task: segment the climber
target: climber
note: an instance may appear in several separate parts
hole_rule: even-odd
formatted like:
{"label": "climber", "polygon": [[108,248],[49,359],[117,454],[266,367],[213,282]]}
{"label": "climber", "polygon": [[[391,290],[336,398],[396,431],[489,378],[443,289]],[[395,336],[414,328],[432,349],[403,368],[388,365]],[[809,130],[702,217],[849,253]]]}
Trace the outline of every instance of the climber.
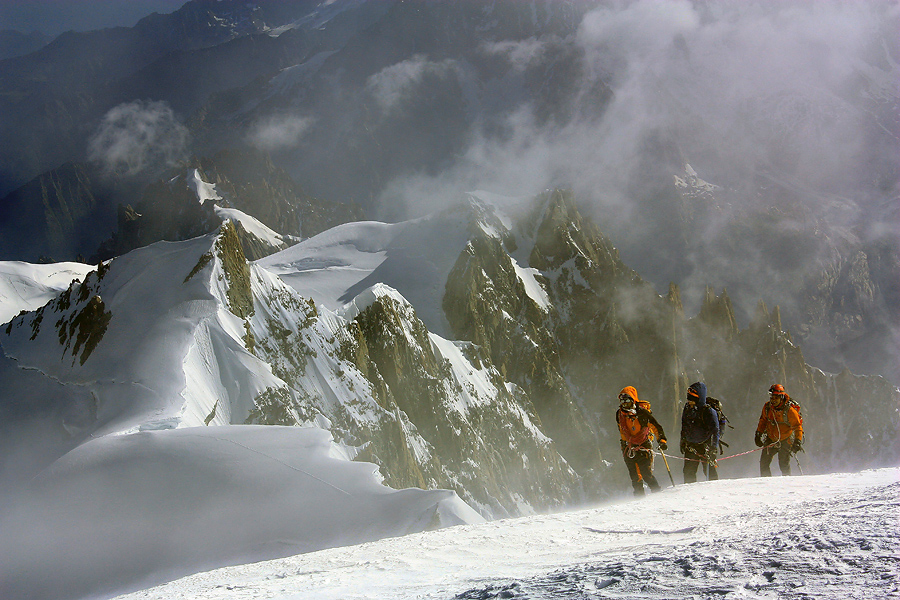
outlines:
{"label": "climber", "polygon": [[630,476],[635,496],[645,495],[643,484],[645,481],[651,491],[659,491],[660,485],[652,473],[653,457],[651,442],[655,437],[658,441],[659,448],[663,450],[667,449],[666,438],[662,427],[653,416],[648,402],[639,400],[636,388],[627,385],[619,394],[620,405],[616,413],[616,422],[620,432],[623,457]]}
{"label": "climber", "polygon": [[760,474],[764,477],[771,476],[770,465],[773,458],[777,453],[781,475],[791,475],[790,456],[802,451],[803,431],[802,425],[803,421],[799,404],[790,398],[781,384],[774,384],[769,388],[770,398],[764,405],[756,431],[755,438],[756,445],[763,448],[760,459]]}
{"label": "climber", "polygon": [[709,480],[718,480],[716,456],[720,449],[719,443],[720,429],[718,413],[706,403],[707,387],[703,382],[694,382],[687,391],[687,400],[682,413],[680,448],[685,458],[683,473],[685,483],[694,483],[697,478],[697,469],[701,464]]}

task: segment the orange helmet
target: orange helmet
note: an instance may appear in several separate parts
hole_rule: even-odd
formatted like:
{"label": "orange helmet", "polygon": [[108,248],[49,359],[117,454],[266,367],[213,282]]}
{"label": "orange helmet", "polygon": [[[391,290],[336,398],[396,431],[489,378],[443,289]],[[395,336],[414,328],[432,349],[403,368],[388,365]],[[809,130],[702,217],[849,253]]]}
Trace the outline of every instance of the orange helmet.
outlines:
{"label": "orange helmet", "polygon": [[785,388],[780,384],[773,384],[769,389],[769,393],[773,395],[785,395]]}

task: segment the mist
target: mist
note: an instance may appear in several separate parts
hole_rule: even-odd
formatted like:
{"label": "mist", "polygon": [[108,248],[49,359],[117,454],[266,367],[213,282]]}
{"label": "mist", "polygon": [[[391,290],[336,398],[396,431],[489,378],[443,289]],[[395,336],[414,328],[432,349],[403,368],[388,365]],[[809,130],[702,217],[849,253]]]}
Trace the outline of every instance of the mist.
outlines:
{"label": "mist", "polygon": [[[765,168],[780,172],[769,176],[790,178],[801,201],[825,209],[841,224],[852,225],[858,214],[850,196],[875,168],[866,152],[873,140],[896,150],[900,133],[890,105],[884,109],[878,102],[896,101],[896,72],[900,54],[895,32],[900,22],[900,6],[895,2],[867,3],[708,3],[639,1],[587,13],[573,42],[584,57],[585,75],[574,99],[576,116],[568,123],[540,123],[533,104],[522,103],[504,117],[502,137],[485,128],[472,130],[470,145],[452,168],[430,178],[418,175],[393,181],[384,197],[405,199],[409,211],[425,212],[432,209],[418,192],[424,186],[455,191],[478,186],[502,193],[530,192],[563,182],[572,183],[599,211],[635,208],[634,180],[640,177],[648,143],[661,134],[676,143],[681,159],[692,164],[701,178],[739,193]],[[531,40],[485,46],[484,51],[508,56],[511,64],[524,66],[541,53],[541,41]],[[599,79],[611,87],[614,95],[599,115],[587,92]],[[884,198],[897,194],[896,181],[881,182]],[[389,71],[406,73],[422,61],[406,61]],[[777,204],[778,198],[740,198],[744,203]],[[895,163],[895,156],[883,156],[881,163]],[[832,206],[834,200],[849,202],[850,206]]]}
{"label": "mist", "polygon": [[[587,13],[574,36],[485,44],[481,53],[505,60],[513,73],[528,71],[567,45],[579,55],[580,75],[560,104],[559,114],[550,114],[533,99],[524,99],[492,120],[480,120],[468,135],[468,143],[451,166],[435,174],[420,172],[393,179],[385,187],[378,204],[385,219],[416,216],[438,209],[467,191],[479,189],[504,195],[530,197],[551,186],[571,187],[586,210],[618,247],[624,260],[664,294],[670,280],[680,285],[687,312],[696,313],[708,285],[728,289],[743,327],[761,298],[798,323],[809,310],[823,273],[851,269],[846,263],[835,263],[835,249],[865,247],[870,263],[887,260],[872,254],[874,248],[897,247],[899,226],[897,211],[900,145],[897,84],[900,60],[900,5],[896,2],[667,2],[643,1],[614,3]],[[870,294],[851,289],[855,301],[874,314],[897,300],[895,289]],[[704,186],[706,197],[678,196],[672,178],[687,180],[692,172],[694,183]],[[458,67],[461,87],[471,91],[474,77],[461,63]],[[895,330],[878,343],[897,353],[900,337]]]}
{"label": "mist", "polygon": [[160,101],[135,101],[117,105],[107,113],[96,131],[89,141],[88,149],[90,159],[99,163],[109,173],[131,176],[147,171],[159,170],[173,165],[185,157],[189,134],[187,130],[178,120],[168,103]]}

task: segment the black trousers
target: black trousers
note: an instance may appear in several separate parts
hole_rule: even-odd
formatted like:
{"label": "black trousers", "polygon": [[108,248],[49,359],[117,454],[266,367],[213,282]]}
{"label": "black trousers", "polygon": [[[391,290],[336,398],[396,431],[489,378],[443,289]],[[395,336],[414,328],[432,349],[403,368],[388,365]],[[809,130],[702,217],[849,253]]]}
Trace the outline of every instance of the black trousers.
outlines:
{"label": "black trousers", "polygon": [[771,476],[771,470],[770,466],[773,458],[777,453],[778,461],[782,477],[791,475],[790,456],[791,458],[791,446],[790,439],[782,440],[779,444],[763,448],[760,458],[760,476],[767,477]]}
{"label": "black trousers", "polygon": [[703,464],[703,472],[707,475],[709,480],[718,480],[718,475],[717,466],[707,464],[707,451],[705,446],[689,444],[686,449],[684,456],[685,460],[683,468],[683,473],[684,483],[692,483],[697,481],[697,471],[699,466]]}
{"label": "black trousers", "polygon": [[636,450],[633,457],[629,457],[627,453],[622,455],[630,476],[633,489],[636,496],[640,496],[645,494],[643,483],[645,481],[652,491],[658,491],[661,487],[652,472],[653,455],[651,451],[647,450]]}

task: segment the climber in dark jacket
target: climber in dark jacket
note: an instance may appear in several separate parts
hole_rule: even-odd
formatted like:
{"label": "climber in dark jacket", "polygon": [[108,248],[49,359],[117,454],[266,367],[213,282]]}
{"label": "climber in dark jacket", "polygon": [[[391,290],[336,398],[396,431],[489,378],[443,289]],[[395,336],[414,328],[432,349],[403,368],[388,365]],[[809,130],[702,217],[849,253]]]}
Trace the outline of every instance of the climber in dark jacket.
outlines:
{"label": "climber in dark jacket", "polygon": [[696,482],[698,465],[703,464],[704,470],[710,480],[718,479],[716,457],[719,447],[719,420],[716,411],[706,403],[707,387],[703,382],[695,382],[688,388],[687,401],[683,410],[680,448],[685,457],[683,473],[685,483]]}

